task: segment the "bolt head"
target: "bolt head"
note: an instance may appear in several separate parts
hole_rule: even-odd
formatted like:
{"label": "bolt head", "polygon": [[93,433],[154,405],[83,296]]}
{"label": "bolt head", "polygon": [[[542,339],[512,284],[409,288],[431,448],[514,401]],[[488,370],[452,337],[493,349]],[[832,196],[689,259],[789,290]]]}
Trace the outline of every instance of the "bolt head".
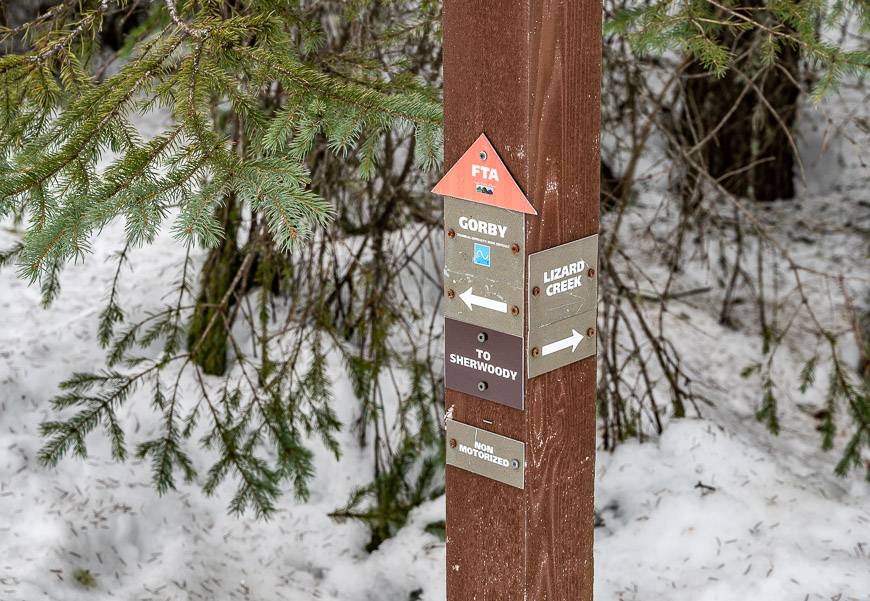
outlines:
{"label": "bolt head", "polygon": [[456,234],[454,230],[452,228],[447,230],[447,237],[452,239],[453,238],[454,238]]}
{"label": "bolt head", "polygon": [[457,442],[455,438],[451,438],[449,442],[450,449],[451,448],[456,448],[457,446]]}
{"label": "bolt head", "polygon": [[478,342],[482,343],[487,341],[488,337],[486,333],[484,332],[480,332],[477,334],[477,338]]}
{"label": "bolt head", "polygon": [[448,289],[447,291],[447,295],[448,299],[453,299],[455,296],[455,291],[452,289]]}
{"label": "bolt head", "polygon": [[486,160],[488,155],[487,154],[485,151],[481,151],[480,150],[479,155],[480,160]]}
{"label": "bolt head", "polygon": [[518,316],[520,312],[520,310],[518,306],[514,305],[515,306],[512,306],[511,312],[513,316]]}
{"label": "bolt head", "polygon": [[596,271],[594,268],[590,268],[587,273],[590,278],[594,277],[596,275]]}
{"label": "bolt head", "polygon": [[540,293],[541,292],[539,287],[538,286],[534,286],[532,290],[532,295],[534,296],[538,296]]}
{"label": "bolt head", "polygon": [[594,328],[588,328],[586,332],[587,337],[591,337],[595,335],[596,332]]}
{"label": "bolt head", "polygon": [[511,462],[511,468],[515,470],[518,470],[520,466],[520,464],[519,460],[515,459],[514,458]]}
{"label": "bolt head", "polygon": [[518,243],[513,243],[511,247],[511,250],[513,254],[518,254],[520,251],[520,247]]}
{"label": "bolt head", "polygon": [[477,385],[477,387],[480,392],[484,392],[488,389],[488,385],[487,382],[483,381],[479,381]]}
{"label": "bolt head", "polygon": [[531,355],[534,357],[536,357],[540,355],[540,349],[537,347],[533,347],[531,350]]}

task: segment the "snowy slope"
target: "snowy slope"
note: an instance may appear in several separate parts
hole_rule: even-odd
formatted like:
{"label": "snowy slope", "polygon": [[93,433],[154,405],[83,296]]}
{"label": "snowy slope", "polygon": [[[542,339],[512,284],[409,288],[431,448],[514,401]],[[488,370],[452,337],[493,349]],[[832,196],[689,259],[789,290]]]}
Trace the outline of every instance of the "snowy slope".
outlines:
{"label": "snowy slope", "polygon": [[[0,285],[0,492],[0,600],[127,598],[131,599],[301,599],[406,599],[409,591],[425,586],[430,592],[443,563],[443,545],[433,536],[421,533],[424,526],[443,515],[443,502],[420,509],[412,525],[370,557],[363,551],[368,540],[365,528],[355,523],[338,524],[326,515],[345,502],[352,489],[368,482],[369,453],[354,452],[353,435],[346,434],[345,454],[340,465],[316,442],[318,470],[310,502],[301,506],[286,496],[286,508],[269,522],[232,518],[225,513],[231,489],[207,499],[196,486],[159,499],[150,487],[148,466],[137,461],[119,465],[107,460],[109,450],[100,436],[93,436],[90,461],[65,460],[57,470],[43,470],[34,459],[40,445],[37,425],[48,417],[46,400],[55,394],[57,383],[73,372],[101,366],[105,354],[95,342],[94,326],[101,306],[103,286],[113,277],[113,263],[107,261],[124,233],[117,227],[102,238],[86,264],[72,267],[64,278],[63,300],[47,312],[40,308],[38,291],[4,271]],[[155,246],[136,251],[133,276],[126,278],[131,311],[158,305],[161,279],[174,274],[183,256],[171,238],[163,237]],[[154,428],[146,394],[137,394],[129,404],[134,440]],[[76,568],[89,569],[97,578],[96,590],[86,590],[71,577]],[[337,399],[353,399],[349,384],[339,379],[334,393]],[[344,423],[353,421],[353,402],[339,404]],[[6,229],[0,236],[0,244],[9,245],[20,233]]]}
{"label": "snowy slope", "polygon": [[[120,247],[124,230],[118,225],[105,232],[84,264],[73,266],[64,274],[61,300],[47,312],[40,307],[38,291],[16,278],[13,269],[0,270],[0,600],[212,599],[386,601],[444,599],[444,545],[423,528],[444,515],[443,498],[418,509],[407,527],[373,554],[366,554],[367,531],[355,522],[337,523],[326,515],[344,503],[351,489],[369,480],[369,453],[355,450],[352,434],[345,433],[345,455],[339,463],[315,441],[317,472],[310,501],[303,504],[286,495],[283,508],[269,523],[226,516],[229,486],[210,499],[193,485],[159,499],[149,486],[149,467],[135,460],[121,465],[111,462],[105,440],[95,435],[87,463],[68,458],[56,470],[45,470],[34,460],[40,445],[37,425],[49,416],[46,403],[70,372],[101,367],[104,356],[96,341],[96,323],[106,285],[115,273],[110,254]],[[820,403],[825,387],[820,382],[803,397],[784,389],[783,432],[774,438],[752,417],[758,402],[758,384],[735,375],[749,362],[760,358],[757,333],[723,329],[709,307],[687,301],[674,311],[666,324],[714,403],[703,408],[703,418],[673,421],[660,439],[646,444],[627,443],[612,454],[600,452],[597,464],[597,502],[604,525],[596,530],[596,590],[599,601],[870,600],[870,487],[857,473],[843,480],[831,475],[837,454],[821,452],[809,417],[797,409],[799,403]],[[860,291],[870,277],[865,254],[870,176],[848,142],[825,135],[825,118],[806,119],[805,145],[812,188],[793,206],[771,209],[770,222],[781,223],[782,240],[800,257],[821,269],[842,270],[865,278],[848,284]],[[175,275],[184,251],[166,235],[132,256],[133,272],[122,279],[126,309],[141,313],[160,304],[161,282]],[[129,401],[127,420],[138,438],[156,428],[144,393]],[[784,381],[795,381],[806,351],[797,339],[781,354],[776,365]],[[352,391],[336,369],[336,396],[344,423],[355,418]],[[832,239],[791,240],[802,220],[813,220],[820,237],[829,225]],[[22,234],[10,223],[0,225],[0,248],[10,246]],[[703,270],[693,269],[684,275],[686,288],[707,284]],[[77,582],[73,573],[83,568],[94,574],[97,586],[88,589]],[[811,290],[820,303],[835,296],[821,284]],[[829,314],[835,320],[842,307],[832,305]],[[860,207],[848,214],[837,207]]]}

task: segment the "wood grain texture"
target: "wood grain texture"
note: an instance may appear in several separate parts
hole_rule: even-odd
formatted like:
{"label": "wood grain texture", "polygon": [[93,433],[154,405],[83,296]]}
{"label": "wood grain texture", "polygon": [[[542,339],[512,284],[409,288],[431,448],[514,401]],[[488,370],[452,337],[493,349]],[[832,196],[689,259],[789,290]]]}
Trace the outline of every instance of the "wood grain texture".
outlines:
{"label": "wood grain texture", "polygon": [[[598,231],[601,21],[601,0],[444,0],[444,68],[445,166],[454,163],[481,132],[485,132],[540,215],[526,218],[526,245],[530,254]],[[525,411],[518,411],[453,391],[446,391],[446,407],[454,407],[454,419],[527,442],[526,487],[522,491],[449,466],[447,470],[447,595],[449,601],[591,601],[595,435],[595,361],[593,357],[528,381]]]}

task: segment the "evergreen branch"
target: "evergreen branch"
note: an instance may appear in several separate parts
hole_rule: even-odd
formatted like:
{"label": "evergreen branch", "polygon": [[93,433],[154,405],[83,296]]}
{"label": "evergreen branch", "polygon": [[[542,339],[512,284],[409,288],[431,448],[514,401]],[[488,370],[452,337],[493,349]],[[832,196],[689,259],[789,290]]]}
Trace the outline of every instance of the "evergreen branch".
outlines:
{"label": "evergreen branch", "polygon": [[[14,197],[35,186],[43,184],[80,157],[86,148],[95,146],[104,127],[119,114],[143,83],[149,80],[161,63],[173,52],[181,40],[176,38],[165,45],[162,52],[152,59],[136,66],[133,71],[138,75],[117,99],[112,92],[108,97],[110,104],[105,115],[97,112],[96,116],[90,119],[91,127],[82,128],[54,157],[44,155],[33,162],[44,167],[41,173],[34,174],[26,169],[4,189],[0,189],[0,199]],[[92,111],[93,107],[87,105],[83,110]],[[110,80],[107,85],[109,90],[114,82]]]}
{"label": "evergreen branch", "polygon": [[[58,396],[51,400],[54,407],[60,409],[76,405],[85,407],[66,422],[52,421],[43,423],[40,428],[42,435],[48,439],[38,454],[38,459],[44,466],[55,467],[61,459],[70,452],[82,458],[87,456],[85,437],[103,421],[112,443],[113,457],[122,462],[126,456],[124,433],[115,416],[115,408],[125,402],[131,392],[136,388],[138,381],[157,368],[153,367],[133,376],[125,376],[116,372],[79,376],[61,385],[72,392],[66,395]],[[94,396],[85,396],[80,393],[82,386],[89,387],[96,384],[108,386],[109,389]]]}
{"label": "evergreen branch", "polygon": [[128,252],[131,244],[127,242],[122,250],[118,255],[118,259],[116,269],[110,289],[109,297],[105,309],[100,313],[98,332],[98,340],[102,348],[106,348],[109,344],[114,332],[114,325],[123,320],[124,316],[123,312],[117,300],[119,282],[121,270],[128,258]]}
{"label": "evergreen branch", "polygon": [[62,49],[76,39],[100,17],[107,11],[113,0],[102,0],[96,10],[86,15],[74,29],[66,36],[54,44],[38,54],[28,59],[33,64],[41,63],[58,53]]}
{"label": "evergreen branch", "polygon": [[0,250],[0,269],[15,260],[24,248],[24,242],[17,242],[8,249]]}
{"label": "evergreen branch", "polygon": [[[196,376],[212,415],[213,431],[205,438],[210,445],[218,444],[221,452],[220,459],[209,469],[203,489],[207,494],[213,494],[231,467],[242,481],[230,504],[230,512],[241,515],[248,506],[252,506],[258,517],[268,517],[275,509],[275,501],[280,494],[275,473],[271,471],[265,463],[253,454],[254,437],[243,440],[245,435],[244,420],[234,425],[226,423],[213,403],[208,398],[200,370],[196,369]],[[224,394],[224,404],[235,404],[236,400],[231,397],[238,395],[238,391],[231,396],[225,389]]]}
{"label": "evergreen branch", "polygon": [[372,115],[384,115],[416,124],[442,125],[441,106],[417,94],[407,94],[387,95],[368,87],[357,84],[340,84],[321,72],[290,57],[280,57],[269,50],[259,47],[237,47],[233,49],[240,54],[246,55],[256,63],[265,67],[293,86],[313,92],[322,97],[358,108],[363,112]]}
{"label": "evergreen branch", "polygon": [[[97,8],[85,14],[76,27],[41,51],[36,54],[24,58],[25,63],[30,67],[40,67],[49,59],[56,55],[75,41],[107,12],[110,5],[115,0],[101,0]],[[25,28],[29,28],[36,24],[57,18],[64,6],[58,5],[45,13],[34,21],[8,31],[7,35],[15,35],[21,32]],[[18,55],[11,55],[2,58],[6,60],[0,60],[0,74],[4,74],[21,64],[22,57]]]}
{"label": "evergreen branch", "polygon": [[181,18],[179,14],[174,0],[164,0],[172,20],[185,34],[198,40],[203,40],[208,36],[208,31],[192,27],[183,20]]}
{"label": "evergreen branch", "polygon": [[163,418],[164,430],[160,438],[144,442],[137,447],[136,456],[140,459],[152,458],[152,478],[158,494],[163,494],[176,488],[173,472],[175,464],[181,467],[185,482],[190,482],[196,477],[196,471],[189,456],[183,452],[180,442],[180,432],[178,428],[176,414],[177,398],[174,394],[167,408],[165,400],[158,384],[155,388],[154,404],[156,408],[164,413]]}

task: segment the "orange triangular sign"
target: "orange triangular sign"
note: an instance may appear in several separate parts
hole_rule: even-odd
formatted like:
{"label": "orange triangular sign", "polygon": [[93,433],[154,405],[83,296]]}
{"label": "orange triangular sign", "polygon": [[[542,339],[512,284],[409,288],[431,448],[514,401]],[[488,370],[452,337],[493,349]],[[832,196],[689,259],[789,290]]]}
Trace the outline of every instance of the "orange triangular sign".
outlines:
{"label": "orange triangular sign", "polygon": [[480,203],[529,214],[538,214],[516,182],[484,133],[479,137],[439,182],[431,192],[437,194]]}

